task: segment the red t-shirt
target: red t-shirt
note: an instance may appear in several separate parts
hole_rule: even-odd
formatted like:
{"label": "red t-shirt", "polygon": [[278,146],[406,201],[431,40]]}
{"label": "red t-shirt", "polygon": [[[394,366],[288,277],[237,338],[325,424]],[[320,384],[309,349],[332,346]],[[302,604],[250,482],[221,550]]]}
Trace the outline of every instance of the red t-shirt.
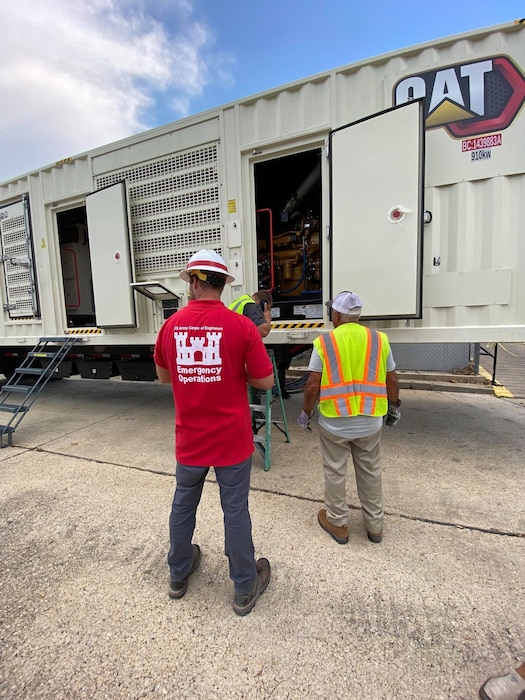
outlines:
{"label": "red t-shirt", "polygon": [[220,300],[190,300],[188,305],[168,318],[160,329],[155,348],[154,358],[157,365],[170,371],[176,412],[175,427],[176,460],[185,466],[227,466],[237,464],[247,459],[253,453],[253,439],[247,389],[247,373],[258,379],[273,374],[273,366],[258,331],[252,321],[230,310]]}

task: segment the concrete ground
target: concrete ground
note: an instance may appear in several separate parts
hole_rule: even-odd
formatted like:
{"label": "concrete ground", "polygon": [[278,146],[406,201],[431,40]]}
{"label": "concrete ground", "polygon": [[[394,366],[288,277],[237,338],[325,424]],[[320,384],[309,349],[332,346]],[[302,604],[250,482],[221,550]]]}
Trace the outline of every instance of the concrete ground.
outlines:
{"label": "concrete ground", "polygon": [[496,395],[517,398],[525,398],[525,343],[498,343],[497,347],[493,344],[481,346],[482,352],[480,359],[480,373],[494,381]]}
{"label": "concrete ground", "polygon": [[[254,454],[251,505],[257,556],[269,557],[273,580],[251,614],[241,619],[232,612],[232,588],[223,551],[222,519],[217,487],[212,474],[205,487],[194,540],[202,547],[203,559],[182,601],[168,599],[167,524],[174,484],[173,409],[170,387],[154,384],[68,379],[50,383],[14,434],[14,447],[0,450],[1,555],[0,592],[0,699],[76,698],[216,698],[295,699],[335,697],[364,700],[421,699],[474,699],[483,680],[525,660],[525,401],[473,393],[402,390],[402,419],[396,428],[384,428],[383,455],[386,520],[383,543],[375,546],[366,539],[351,472],[348,484],[350,543],[340,546],[316,524],[323,493],[317,428],[305,435],[295,423],[303,397],[297,393],[285,402],[291,437],[289,444],[274,426],[271,470],[264,472],[260,455]],[[211,427],[203,429],[203,440],[213,439]]]}

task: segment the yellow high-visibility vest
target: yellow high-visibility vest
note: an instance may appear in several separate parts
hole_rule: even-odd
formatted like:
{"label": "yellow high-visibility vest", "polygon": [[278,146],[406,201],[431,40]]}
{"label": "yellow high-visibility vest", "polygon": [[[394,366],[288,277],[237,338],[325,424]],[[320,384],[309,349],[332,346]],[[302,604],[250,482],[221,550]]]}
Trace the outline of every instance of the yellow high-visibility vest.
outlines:
{"label": "yellow high-visibility vest", "polygon": [[383,416],[388,412],[388,404],[386,384],[386,363],[390,348],[386,334],[355,323],[344,323],[328,333],[318,337],[313,342],[323,362],[323,369],[321,378],[319,411],[322,415],[329,418],[360,415]]}
{"label": "yellow high-visibility vest", "polygon": [[248,295],[243,295],[238,298],[231,303],[228,308],[231,310],[243,315],[245,306],[250,303],[256,303],[252,297]]}

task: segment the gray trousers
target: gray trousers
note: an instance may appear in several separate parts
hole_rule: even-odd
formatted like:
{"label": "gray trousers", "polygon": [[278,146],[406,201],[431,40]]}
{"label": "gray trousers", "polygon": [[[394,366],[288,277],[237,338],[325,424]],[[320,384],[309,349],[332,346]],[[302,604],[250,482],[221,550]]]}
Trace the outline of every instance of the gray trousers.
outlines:
{"label": "gray trousers", "polygon": [[381,429],[372,436],[351,439],[338,436],[319,426],[321,448],[325,482],[325,505],[329,522],[336,526],[347,526],[349,510],[346,500],[346,475],[348,458],[352,456],[358,494],[366,527],[369,532],[376,534],[382,531],[384,517],[382,487],[382,479],[380,457]]}
{"label": "gray trousers", "polygon": [[[248,459],[236,465],[215,468],[215,474],[220,491],[220,496],[224,517],[225,553],[229,560],[230,577],[233,581],[235,593],[243,595],[249,593],[253,588],[257,575],[252,536],[252,526],[248,502],[250,486],[251,454]],[[196,513],[201,497],[205,480],[209,467],[190,467],[177,463],[176,470],[176,486],[169,523],[170,531],[170,549],[168,555],[171,581],[182,581],[191,569],[193,554],[192,540],[196,523]]]}

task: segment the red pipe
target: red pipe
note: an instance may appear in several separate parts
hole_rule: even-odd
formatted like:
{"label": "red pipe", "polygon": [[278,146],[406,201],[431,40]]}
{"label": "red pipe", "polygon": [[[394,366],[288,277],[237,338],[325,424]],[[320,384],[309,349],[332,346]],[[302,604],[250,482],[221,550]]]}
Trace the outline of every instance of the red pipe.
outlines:
{"label": "red pipe", "polygon": [[270,259],[271,273],[270,271],[271,284],[270,288],[265,291],[273,292],[275,284],[274,277],[274,261],[273,238],[273,217],[272,210],[268,208],[264,208],[256,211],[257,215],[266,212],[269,214],[270,245]]}

